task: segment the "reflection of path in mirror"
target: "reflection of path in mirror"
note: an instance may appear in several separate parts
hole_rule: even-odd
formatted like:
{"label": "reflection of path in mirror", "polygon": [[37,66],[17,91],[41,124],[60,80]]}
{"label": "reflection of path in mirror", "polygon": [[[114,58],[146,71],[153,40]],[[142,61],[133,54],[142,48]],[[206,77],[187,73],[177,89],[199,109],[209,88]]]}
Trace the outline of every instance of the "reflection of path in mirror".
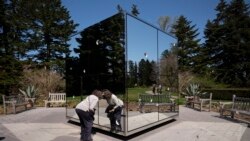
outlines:
{"label": "reflection of path in mirror", "polygon": [[[107,108],[101,107],[96,110],[96,111],[94,123],[95,124],[103,126],[110,128],[110,121],[105,112],[105,109]],[[75,112],[75,109],[71,109],[69,110],[68,108],[67,112],[69,116],[73,118],[72,120],[75,119],[79,120],[79,118]],[[121,121],[125,120],[122,117]],[[122,124],[122,129],[124,129],[124,127]]]}
{"label": "reflection of path in mirror", "polygon": [[[141,113],[137,111],[129,111],[128,116],[128,131],[138,128],[142,127],[143,126],[151,124],[157,121],[158,121],[158,114],[157,112],[145,113]],[[95,119],[94,123],[98,125],[104,126],[110,128],[110,123],[109,119],[106,114],[105,112],[105,108],[101,107],[99,109],[99,116],[98,118],[98,113],[95,114]],[[168,112],[170,113],[159,113],[159,120],[166,119],[168,118],[176,115],[176,113]],[[74,114],[71,114],[73,118],[78,119],[78,117],[74,111],[73,109],[72,109],[70,113],[72,113],[74,112]],[[123,123],[124,118],[122,117],[122,128],[124,131],[124,127]]]}
{"label": "reflection of path in mirror", "polygon": [[[142,127],[143,126],[151,124],[157,121],[158,121],[158,114],[157,112],[146,113],[134,112],[129,112],[128,123],[128,131],[138,128]],[[159,115],[160,119],[159,120],[165,119],[170,118],[168,117],[174,116],[177,114],[175,113],[159,113]]]}

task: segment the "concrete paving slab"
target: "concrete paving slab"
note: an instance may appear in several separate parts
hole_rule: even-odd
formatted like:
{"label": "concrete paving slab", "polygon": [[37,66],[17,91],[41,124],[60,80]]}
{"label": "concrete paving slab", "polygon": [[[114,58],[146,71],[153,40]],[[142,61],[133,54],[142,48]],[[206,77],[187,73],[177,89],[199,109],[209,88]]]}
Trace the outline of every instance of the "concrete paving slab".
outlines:
{"label": "concrete paving slab", "polygon": [[51,141],[63,136],[65,136],[79,140],[79,136],[80,132],[79,128],[74,127],[66,124],[60,123],[11,123],[13,124],[9,123],[7,124],[3,124],[3,126],[7,128],[12,133],[21,141]]}
{"label": "concrete paving slab", "polygon": [[[193,140],[202,141],[242,141],[249,140],[250,131],[246,124],[240,123],[236,123],[219,117],[219,114],[214,112],[201,112],[181,106],[180,109],[180,116],[176,121],[171,123],[149,131],[129,139],[131,141],[174,141],[195,141]],[[0,137],[5,137],[4,141],[79,141],[80,135],[80,127],[69,123],[65,116],[65,108],[38,108],[30,110],[15,115],[0,115]],[[93,137],[94,141],[119,141],[124,139],[114,137],[113,135],[102,133],[97,132]]]}

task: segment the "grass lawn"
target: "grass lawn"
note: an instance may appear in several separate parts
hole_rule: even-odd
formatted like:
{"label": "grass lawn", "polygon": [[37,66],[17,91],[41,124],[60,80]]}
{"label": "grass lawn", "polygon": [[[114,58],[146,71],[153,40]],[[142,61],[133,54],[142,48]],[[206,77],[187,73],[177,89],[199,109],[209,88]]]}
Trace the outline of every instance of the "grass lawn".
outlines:
{"label": "grass lawn", "polygon": [[[151,91],[151,88],[149,87],[137,87],[133,88],[128,88],[128,101],[131,102],[138,102],[138,95],[141,94],[145,93],[147,91]],[[71,97],[67,97],[67,102],[70,103],[77,103],[81,101],[81,96],[75,96],[74,99],[71,95]],[[184,104],[185,102],[185,98],[178,98],[174,101],[179,104]],[[127,100],[124,98],[127,98],[123,96],[125,95],[118,94],[117,96],[125,101]],[[174,93],[173,92],[173,96],[178,97],[178,94]],[[87,96],[83,96],[83,100],[85,97]],[[163,93],[164,95],[164,92]]]}

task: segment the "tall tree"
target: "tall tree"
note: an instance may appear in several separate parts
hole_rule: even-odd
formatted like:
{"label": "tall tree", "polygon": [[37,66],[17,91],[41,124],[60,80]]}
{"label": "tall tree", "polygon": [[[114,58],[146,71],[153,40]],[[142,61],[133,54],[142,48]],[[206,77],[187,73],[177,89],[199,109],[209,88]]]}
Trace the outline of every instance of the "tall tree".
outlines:
{"label": "tall tree", "polygon": [[137,16],[140,14],[139,11],[137,7],[137,5],[133,4],[132,6],[132,10],[131,11],[132,15]]}
{"label": "tall tree", "polygon": [[128,63],[129,67],[128,82],[129,87],[134,87],[135,85],[136,83],[137,85],[137,66],[136,61],[134,64],[134,62],[130,60]]}
{"label": "tall tree", "polygon": [[208,75],[212,74],[213,71],[214,73],[214,69],[221,64],[222,60],[221,59],[223,54],[222,42],[222,40],[224,37],[226,29],[222,26],[224,22],[226,17],[225,13],[227,6],[226,2],[223,0],[221,0],[219,4],[217,6],[215,10],[218,11],[216,19],[212,21],[208,20],[205,28],[204,33],[206,39],[202,49],[201,48],[200,56],[203,56],[203,61],[202,66],[205,71],[204,73],[207,73]]}
{"label": "tall tree", "polygon": [[23,33],[25,35],[24,39],[25,38],[28,45],[27,52],[28,56],[38,63],[42,66],[46,66],[49,69],[54,69],[58,70],[63,69],[64,65],[64,58],[69,55],[70,51],[69,48],[69,44],[66,42],[69,41],[72,34],[75,33],[75,28],[77,25],[70,18],[69,13],[65,7],[61,5],[61,0],[34,0],[28,1],[22,0],[18,0],[18,6],[17,12],[20,17],[25,17],[26,20],[23,21],[23,24],[29,25]]}
{"label": "tall tree", "polygon": [[153,61],[149,62],[149,60],[147,60],[141,59],[138,66],[138,80],[139,86],[149,86],[153,84],[154,83],[156,83],[158,78],[157,77],[157,73],[155,69],[153,68],[157,68],[156,65],[157,64]]}
{"label": "tall tree", "polygon": [[90,92],[94,89],[98,88],[101,89],[109,89],[115,92],[121,92],[125,90],[124,86],[125,72],[125,64],[124,41],[124,19],[123,14],[119,13],[108,18],[85,29],[81,33],[81,37],[76,39],[79,44],[79,48],[75,49],[75,53],[79,53],[81,70],[85,70],[85,79],[82,81],[87,91]]}
{"label": "tall tree", "polygon": [[117,8],[118,12],[121,12],[119,13],[123,12],[123,9],[122,8],[118,3]]}
{"label": "tall tree", "polygon": [[15,54],[17,51],[16,49],[18,41],[18,35],[19,31],[17,30],[16,25],[13,20],[13,16],[15,5],[10,2],[11,1],[4,0],[0,0],[0,93],[3,94],[10,94],[12,89],[16,87],[22,75],[22,68],[21,64],[17,59]]}
{"label": "tall tree", "polygon": [[212,74],[218,81],[223,82],[229,84],[241,86],[249,86],[250,80],[249,82],[250,77],[249,66],[250,61],[249,57],[250,53],[249,39],[250,34],[249,30],[250,24],[249,5],[245,4],[243,0],[233,0],[228,4],[223,0],[221,0],[215,9],[218,13],[216,18],[212,21],[208,21],[206,28],[205,33],[206,40],[204,45],[203,54],[208,53],[210,55],[205,58],[210,61],[208,67]]}
{"label": "tall tree", "polygon": [[193,70],[194,67],[196,63],[196,57],[199,52],[199,44],[200,39],[196,39],[199,34],[198,32],[197,34],[198,29],[194,29],[196,25],[191,25],[191,21],[188,21],[185,16],[180,16],[174,25],[171,32],[176,36],[178,41],[177,40],[178,54],[178,62],[180,71]]}
{"label": "tall tree", "polygon": [[250,34],[250,16],[249,5],[245,4],[244,0],[233,0],[229,5],[226,11],[225,28],[227,33],[225,35],[225,39],[223,45],[224,55],[223,60],[223,64],[219,66],[221,67],[218,69],[227,70],[222,72],[221,73],[221,81],[231,84],[236,85],[242,86],[246,86],[246,85],[250,86],[250,56],[249,58],[250,52],[250,42],[249,38]]}

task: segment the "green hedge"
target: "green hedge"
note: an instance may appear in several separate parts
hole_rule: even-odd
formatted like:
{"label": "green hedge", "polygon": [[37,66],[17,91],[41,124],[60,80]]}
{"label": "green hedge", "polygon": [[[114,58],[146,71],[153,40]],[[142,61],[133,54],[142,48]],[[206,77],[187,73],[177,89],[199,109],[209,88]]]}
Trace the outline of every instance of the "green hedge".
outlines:
{"label": "green hedge", "polygon": [[250,89],[244,89],[234,88],[236,89],[231,88],[229,89],[205,89],[202,91],[206,92],[213,93],[212,99],[215,100],[232,100],[232,96],[235,95],[239,97],[243,97],[250,98]]}

